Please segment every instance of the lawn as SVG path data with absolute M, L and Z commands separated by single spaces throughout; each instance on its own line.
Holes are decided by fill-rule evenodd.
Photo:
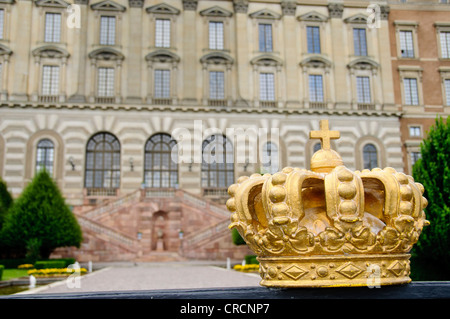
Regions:
M 4 269 L 3 272 L 2 281 L 25 276 L 28 276 L 27 269 Z

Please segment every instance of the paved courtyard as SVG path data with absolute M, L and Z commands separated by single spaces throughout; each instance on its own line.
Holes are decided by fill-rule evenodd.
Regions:
M 96 270 L 80 278 L 78 288 L 75 280 L 68 281 L 64 280 L 45 286 L 40 287 L 23 292 L 20 294 L 63 293 L 73 293 L 99 291 L 109 291 L 175 289 L 198 288 L 231 287 L 244 287 L 259 286 L 260 278 L 259 273 L 244 273 L 231 270 L 227 270 L 223 265 L 214 265 L 206 263 L 190 263 L 179 262 L 175 263 L 142 263 L 104 264 L 101 269 Z

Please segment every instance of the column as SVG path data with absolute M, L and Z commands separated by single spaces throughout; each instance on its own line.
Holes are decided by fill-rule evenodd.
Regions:
M 235 45 L 236 67 L 237 80 L 236 101 L 236 106 L 243 107 L 248 106 L 248 101 L 252 100 L 250 84 L 248 75 L 252 72 L 248 65 L 249 57 L 249 40 L 247 26 L 247 22 L 248 0 L 234 0 L 233 3 L 235 14 L 235 25 L 236 29 L 235 34 L 236 41 Z M 257 83 L 257 72 L 253 71 L 253 79 L 255 82 L 253 95 L 255 106 L 257 106 L 257 95 L 258 90 L 256 89 Z
M 17 24 L 11 28 L 11 38 L 15 40 L 14 60 L 15 60 L 13 70 L 12 69 L 14 75 L 12 78 L 13 82 L 12 89 L 11 100 L 20 101 L 27 101 L 28 97 L 27 78 L 30 70 L 31 35 L 31 31 L 39 21 L 33 21 L 32 16 L 32 10 L 34 5 L 34 1 L 24 0 L 17 0 L 16 4 L 17 10 L 14 10 L 14 16 L 10 18 L 11 22 Z
M 71 65 L 69 68 L 72 72 L 69 76 L 74 79 L 72 83 L 76 83 L 76 92 L 68 98 L 69 101 L 74 102 L 85 102 L 87 93 L 85 87 L 86 83 L 87 53 L 88 15 L 88 0 L 75 0 L 75 4 L 80 5 L 80 28 L 73 29 L 73 54 L 71 58 Z
M 282 21 L 283 24 L 285 63 L 284 69 L 286 73 L 285 76 L 286 107 L 300 107 L 300 100 L 298 86 L 298 55 L 297 44 L 304 35 L 303 34 L 299 37 L 296 31 L 296 22 L 295 18 L 296 8 L 296 2 L 291 0 L 283 0 L 281 4 L 283 15 Z
M 343 4 L 335 3 L 330 3 L 328 7 L 330 19 L 330 25 L 332 45 L 332 60 L 334 64 L 334 83 L 336 96 L 335 97 L 336 108 L 349 108 L 351 101 L 348 100 L 347 74 L 346 59 L 345 61 L 346 53 L 346 46 L 348 45 L 344 40 L 344 33 L 347 31 L 342 18 L 344 8 Z
M 142 101 L 140 94 L 141 90 L 141 71 L 142 67 L 141 63 L 142 59 L 142 41 L 139 40 L 142 39 L 142 16 L 144 0 L 129 0 L 129 6 L 130 6 L 128 15 L 129 23 L 129 35 L 127 42 L 128 51 L 126 53 L 126 66 L 127 68 L 126 73 L 127 75 L 125 79 L 126 83 L 126 102 L 133 103 L 141 103 Z
M 183 62 L 183 98 L 182 103 L 185 105 L 195 105 L 198 103 L 197 98 L 196 73 L 197 75 L 197 63 L 195 63 L 198 59 L 196 52 L 197 43 L 196 34 L 197 36 L 196 27 L 196 13 L 198 0 L 183 0 L 183 10 L 184 8 L 183 17 Z

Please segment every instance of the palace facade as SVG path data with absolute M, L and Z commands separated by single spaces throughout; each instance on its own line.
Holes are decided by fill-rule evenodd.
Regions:
M 442 45 L 446 41 L 449 5 L 435 1 L 428 5 L 440 15 L 437 23 L 431 13 L 423 17 L 420 5 L 410 6 L 416 15 L 403 10 L 403 3 L 379 2 L 374 16 L 368 9 L 369 1 L 310 1 L 116 0 L 67 2 L 63 0 L 0 0 L 0 174 L 14 195 L 18 196 L 37 171 L 44 168 L 52 174 L 82 225 L 85 238 L 82 248 L 74 252 L 83 260 L 150 259 L 168 252 L 191 258 L 217 258 L 241 256 L 246 251 L 229 246 L 228 215 L 223 205 L 227 188 L 241 176 L 264 172 L 270 173 L 287 166 L 309 168 L 309 159 L 321 144 L 308 138 L 309 131 L 318 129 L 320 119 L 328 119 L 332 130 L 341 131 L 341 138 L 332 142 L 332 147 L 340 153 L 346 166 L 353 170 L 390 166 L 399 171 L 410 171 L 410 158 L 421 140 L 407 137 L 408 131 L 419 124 L 422 134 L 430 123 L 437 113 L 448 114 L 450 88 L 447 83 L 448 68 Z M 404 30 L 413 33 L 415 56 L 403 58 Z M 427 50 L 429 40 L 439 41 L 440 57 Z M 433 37 L 421 34 L 429 29 L 430 22 L 434 29 Z M 419 104 L 412 95 L 415 77 Z M 236 147 L 242 136 L 247 143 L 244 149 Z M 251 143 L 251 132 L 258 132 L 256 145 Z M 233 129 L 239 134 L 227 136 L 227 129 Z M 435 93 L 426 95 L 429 86 Z M 429 76 L 433 83 L 425 84 Z

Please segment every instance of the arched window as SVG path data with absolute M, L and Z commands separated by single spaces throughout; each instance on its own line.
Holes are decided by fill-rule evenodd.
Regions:
M 372 144 L 366 144 L 363 148 L 363 153 L 364 169 L 372 169 L 378 167 L 377 151 L 376 147 Z
M 223 135 L 213 135 L 203 141 L 202 148 L 202 188 L 228 188 L 234 181 L 234 157 L 232 143 Z
M 272 174 L 277 172 L 279 168 L 279 155 L 278 148 L 276 144 L 272 142 L 268 142 L 263 145 L 262 152 L 262 159 L 261 157 L 262 162 L 261 173 L 268 173 Z
M 175 187 L 178 182 L 177 143 L 169 134 L 160 133 L 162 134 L 156 134 L 149 138 L 145 146 L 144 171 L 144 179 L 146 187 L 161 187 L 168 188 Z
M 36 173 L 44 169 L 51 175 L 53 174 L 54 151 L 54 145 L 52 141 L 48 139 L 43 139 L 38 142 L 37 146 L 36 159 Z
M 86 150 L 85 187 L 89 189 L 102 189 L 107 191 L 102 193 L 104 195 L 115 195 L 115 189 L 119 188 L 120 182 L 120 144 L 117 138 L 110 133 L 102 132 L 103 133 L 98 133 L 89 139 Z
M 314 153 L 320 150 L 321 150 L 321 143 L 319 142 L 315 144 L 314 143 L 313 151 Z

